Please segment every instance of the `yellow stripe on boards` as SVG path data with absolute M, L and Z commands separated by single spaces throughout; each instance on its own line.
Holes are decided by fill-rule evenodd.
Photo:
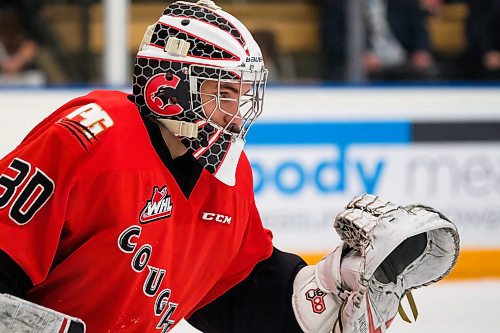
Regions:
M 500 249 L 493 249 L 475 250 L 467 249 L 461 251 L 458 261 L 455 267 L 448 277 L 444 280 L 472 279 L 495 278 L 500 278 Z M 323 253 L 303 253 L 299 255 L 309 264 L 316 264 L 326 255 Z

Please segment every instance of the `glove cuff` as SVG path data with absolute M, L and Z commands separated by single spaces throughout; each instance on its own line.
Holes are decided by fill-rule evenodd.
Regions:
M 292 306 L 298 323 L 304 332 L 309 333 L 313 332 L 318 333 L 331 332 L 338 318 L 341 305 L 348 299 L 351 294 L 351 290 L 358 290 L 362 287 L 359 282 L 361 262 L 361 257 L 352 251 L 342 258 L 343 253 L 347 245 L 342 242 L 335 250 L 320 261 L 317 265 L 311 266 L 307 266 L 301 269 L 295 278 L 293 286 Z
M 350 291 L 358 290 L 363 266 L 362 259 L 357 252 L 352 251 L 346 251 L 348 246 L 346 243 L 342 242 L 335 250 L 320 261 L 315 267 L 315 275 L 319 288 L 326 292 L 332 293 L 344 300 L 347 298 Z
M 317 266 L 306 266 L 300 270 L 296 276 L 293 285 L 292 306 L 297 321 L 302 330 L 306 333 L 323 333 L 330 332 L 338 318 L 339 311 L 342 303 L 341 299 L 336 296 L 332 293 L 326 291 L 324 285 L 318 282 L 315 272 Z

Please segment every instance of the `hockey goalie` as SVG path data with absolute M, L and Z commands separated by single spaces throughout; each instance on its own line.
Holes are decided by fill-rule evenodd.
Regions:
M 334 226 L 342 243 L 316 265 L 308 265 L 299 256 L 276 249 L 271 231 L 264 228 L 255 200 L 251 165 L 244 151 L 245 136 L 262 113 L 268 72 L 258 45 L 245 25 L 210 0 L 196 2 L 180 1 L 171 3 L 146 31 L 135 60 L 132 93 L 100 89 L 68 101 L 35 127 L 17 147 L 0 160 L 0 333 L 123 333 L 168 332 L 183 318 L 203 333 L 383 333 L 390 325 L 405 294 L 411 303 L 411 290 L 436 282 L 448 274 L 457 260 L 460 245 L 457 229 L 445 216 L 429 207 L 419 205 L 399 206 L 369 194 L 354 198 L 335 218 Z

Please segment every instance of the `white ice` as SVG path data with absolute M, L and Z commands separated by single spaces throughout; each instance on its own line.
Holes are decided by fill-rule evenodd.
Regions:
M 392 333 L 500 333 L 500 280 L 476 280 L 470 281 L 451 282 L 447 281 L 414 291 L 414 295 L 419 311 L 419 316 L 416 323 L 410 324 L 403 322 L 399 316 L 387 332 Z M 190 333 L 199 332 L 183 321 L 170 332 L 174 333 Z M 404 309 L 410 309 L 406 305 Z

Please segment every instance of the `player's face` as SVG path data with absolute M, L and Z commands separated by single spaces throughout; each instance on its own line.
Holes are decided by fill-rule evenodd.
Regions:
M 239 133 L 241 130 L 242 119 L 239 111 L 240 95 L 250 91 L 250 84 L 245 84 L 241 85 L 238 83 L 220 82 L 211 80 L 206 80 L 201 87 L 201 97 L 202 103 L 206 117 L 217 124 L 235 133 Z M 219 103 L 217 103 L 217 95 L 218 97 Z

